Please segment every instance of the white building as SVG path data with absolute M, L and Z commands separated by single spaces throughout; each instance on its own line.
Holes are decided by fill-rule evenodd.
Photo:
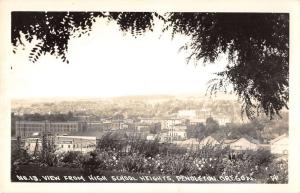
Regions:
M 57 151 L 62 152 L 75 151 L 79 151 L 83 153 L 86 153 L 92 151 L 96 149 L 96 137 L 86 136 L 57 136 L 55 142 L 57 149 Z
M 179 130 L 175 131 L 173 130 L 169 130 L 169 131 L 161 133 L 159 136 L 160 140 L 160 142 L 171 142 L 171 143 L 175 141 L 179 141 L 186 140 L 187 138 L 187 134 L 186 130 Z
M 165 119 L 161 121 L 161 129 L 172 129 L 173 126 L 177 125 L 181 125 L 185 123 L 185 119 Z
M 135 130 L 138 131 L 149 131 L 150 129 L 150 125 L 143 123 L 145 124 L 139 124 L 141 123 L 137 124 L 136 123 Z
M 47 139 L 49 140 L 53 140 L 53 143 L 55 147 L 56 152 L 81 151 L 79 152 L 86 153 L 95 150 L 96 146 L 96 137 L 80 136 L 52 136 Z M 24 147 L 27 151 L 28 153 L 32 153 L 37 152 L 42 150 L 42 138 L 36 137 L 25 138 L 25 143 Z
M 160 142 L 165 143 L 166 142 L 170 142 L 171 140 L 170 139 L 170 135 L 169 137 L 168 132 L 163 132 L 159 134 L 159 138 Z
M 288 154 L 288 137 L 285 133 L 284 135 L 282 135 L 270 141 L 271 147 L 271 153 L 276 154 Z
M 152 124 L 159 123 L 161 124 L 161 128 L 162 130 L 166 130 L 171 129 L 172 126 L 183 124 L 185 123 L 186 119 L 176 118 L 152 118 L 154 119 L 150 118 L 141 118 L 140 121 L 140 123 Z
M 217 141 L 214 137 L 210 136 L 208 136 L 206 137 L 200 141 L 199 146 L 201 147 L 205 147 L 203 146 L 209 145 L 213 146 L 218 145 L 220 144 L 218 140 Z
M 171 141 L 182 140 L 188 139 L 187 138 L 187 134 L 186 130 L 172 130 L 168 131 L 168 136 L 170 137 Z
M 196 110 L 179 110 L 177 113 L 177 117 L 180 118 L 184 118 L 189 119 L 196 118 L 197 114 L 196 115 Z
M 31 138 L 26 138 L 25 140 L 25 144 L 24 146 L 25 150 L 29 153 L 34 153 L 35 151 L 37 152 L 41 150 L 42 146 L 42 142 L 40 138 L 36 137 L 29 137 Z
M 141 118 L 140 121 L 141 123 L 152 124 L 156 123 L 160 123 L 162 119 L 156 118 Z
M 229 149 L 236 150 L 257 150 L 259 146 L 258 145 L 258 144 L 252 142 L 242 137 L 242 138 L 234 140 L 225 140 L 224 142 L 224 146 L 228 146 L 231 148 Z

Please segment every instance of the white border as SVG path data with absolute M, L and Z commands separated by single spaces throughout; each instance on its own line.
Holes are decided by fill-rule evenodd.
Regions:
M 1 26 L 0 47 L 1 54 L 0 61 L 0 133 L 1 162 L 0 190 L 2 192 L 167 192 L 248 192 L 300 192 L 299 173 L 299 140 L 296 139 L 299 137 L 300 128 L 297 128 L 297 116 L 299 113 L 299 101 L 300 97 L 297 83 L 300 83 L 299 72 L 300 72 L 299 57 L 299 47 L 300 27 L 299 22 L 300 14 L 300 1 L 296 0 L 288 0 L 284 1 L 280 0 L 254 0 L 250 1 L 236 0 L 220 1 L 222 0 L 214 0 L 206 1 L 202 0 L 194 1 L 190 0 L 186 1 L 158 0 L 121 0 L 83 1 L 75 0 L 53 1 L 49 0 L 45 1 L 31 0 L 22 1 L 20 0 L 0 0 L 0 22 Z M 290 142 L 289 157 L 289 184 L 285 185 L 237 184 L 128 184 L 74 183 L 10 183 L 10 111 L 9 78 L 11 50 L 10 37 L 10 11 L 43 11 L 45 10 L 50 11 L 121 11 L 166 11 L 225 12 L 286 12 L 290 13 L 290 115 L 290 133 L 289 138 Z

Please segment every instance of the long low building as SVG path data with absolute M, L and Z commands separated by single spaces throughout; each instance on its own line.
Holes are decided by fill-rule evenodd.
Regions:
M 40 134 L 46 133 L 50 133 L 54 135 L 56 135 L 74 132 L 78 131 L 81 127 L 79 122 L 60 122 L 40 121 L 16 121 L 15 125 L 16 131 L 16 136 L 19 137 L 24 138 L 32 136 L 35 133 L 42 133 Z
M 233 150 L 255 150 L 259 149 L 260 145 L 258 142 L 255 142 L 247 139 L 243 137 L 238 139 L 230 140 L 226 139 L 221 141 L 220 139 L 218 140 L 212 136 L 208 136 L 206 137 L 199 141 L 200 140 L 193 138 L 194 139 L 190 139 L 180 142 L 176 143 L 180 146 L 186 147 L 189 148 L 193 147 L 194 148 L 200 148 L 200 149 L 206 146 L 217 146 L 219 145 L 225 148 L 226 147 L 228 147 Z
M 55 144 L 58 152 L 59 151 L 63 152 L 70 151 L 78 151 L 84 153 L 86 153 L 95 150 L 96 146 L 96 137 L 86 136 L 57 136 L 56 139 Z
M 30 137 L 35 133 L 46 134 L 57 135 L 61 135 L 66 134 L 70 135 L 75 132 L 97 131 L 110 130 L 114 130 L 127 129 L 129 128 L 129 124 L 121 122 L 122 121 L 67 121 L 63 122 L 51 121 L 16 121 L 15 123 L 16 137 L 25 138 Z
M 53 140 L 54 147 L 56 152 L 64 152 L 75 151 L 85 153 L 92 151 L 96 149 L 96 137 L 86 136 L 57 136 L 50 139 L 48 140 Z M 24 148 L 26 149 L 28 153 L 32 153 L 37 152 L 42 150 L 42 139 L 38 137 L 33 137 L 29 138 L 25 138 L 25 144 Z

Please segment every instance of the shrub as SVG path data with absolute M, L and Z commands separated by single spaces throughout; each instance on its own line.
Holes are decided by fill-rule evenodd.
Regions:
M 125 171 L 132 172 L 140 173 L 143 172 L 144 161 L 144 157 L 140 155 L 134 154 L 131 156 L 126 156 L 120 160 L 121 169 L 122 167 Z
M 65 153 L 64 152 L 63 157 L 61 161 L 65 163 L 73 163 L 77 158 L 80 153 L 81 152 L 76 152 L 70 151 Z
M 83 159 L 81 167 L 83 171 L 84 176 L 85 175 L 96 174 L 100 174 L 100 171 L 97 169 L 106 168 L 102 166 L 105 166 L 104 161 L 97 158 L 97 154 L 95 152 L 91 152 L 89 155 L 89 157 L 86 156 L 84 160 Z
M 100 175 L 106 170 L 120 172 L 151 174 L 180 175 L 195 176 L 221 176 L 219 175 L 236 176 L 246 175 L 257 179 L 257 182 L 264 183 L 287 183 L 288 179 L 287 168 L 287 163 L 283 161 L 274 161 L 274 156 L 268 151 L 260 149 L 256 151 L 232 151 L 227 147 L 207 145 L 195 150 L 188 150 L 176 146 L 172 144 L 160 144 L 156 141 L 149 142 L 141 140 L 125 142 L 132 147 L 128 152 L 124 153 L 118 149 L 105 146 L 109 148 L 98 149 L 88 154 L 83 154 L 79 152 L 70 152 L 57 154 L 47 151 L 44 155 L 43 159 L 36 159 L 37 162 L 46 166 L 52 166 L 50 165 L 65 167 L 80 167 L 84 175 Z M 19 149 L 12 152 L 12 160 L 14 160 L 12 167 L 12 173 L 18 173 L 18 165 L 23 162 L 33 159 L 25 152 Z M 279 176 L 275 181 L 270 179 L 272 175 Z

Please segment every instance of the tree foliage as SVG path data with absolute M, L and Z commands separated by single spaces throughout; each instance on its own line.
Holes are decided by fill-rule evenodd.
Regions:
M 215 132 L 215 131 L 219 130 L 219 123 L 211 117 L 210 117 L 206 119 L 206 129 L 204 133 L 205 137 L 210 135 L 210 134 Z
M 183 34 L 190 37 L 191 41 L 181 48 L 190 53 L 187 62 L 192 60 L 205 63 L 212 62 L 217 62 L 218 57 L 223 54 L 228 56 L 229 63 L 224 71 L 217 73 L 217 78 L 211 81 L 208 90 L 211 95 L 221 90 L 227 92 L 228 85 L 232 85 L 234 93 L 238 95 L 243 103 L 242 112 L 246 113 L 248 118 L 252 118 L 262 111 L 271 118 L 278 114 L 282 108 L 288 108 L 289 92 L 289 64 L 289 15 L 285 13 L 198 13 L 174 12 L 163 15 L 153 12 L 12 12 L 12 43 L 15 50 L 18 45 L 23 44 L 21 40 L 21 33 L 25 34 L 25 38 L 30 42 L 35 38 L 39 41 L 32 50 L 29 56 L 29 61 L 36 62 L 42 54 L 50 53 L 68 63 L 66 55 L 68 48 L 68 42 L 71 37 L 79 37 L 91 31 L 96 18 L 104 18 L 110 21 L 116 21 L 121 31 L 128 32 L 135 36 L 140 35 L 147 31 L 152 30 L 156 19 L 164 22 L 165 26 L 163 31 L 171 30 L 173 36 L 177 34 Z
M 192 41 L 183 48 L 192 51 L 188 59 L 202 60 L 205 62 L 215 62 L 219 55 L 223 53 L 227 54 L 230 63 L 223 72 L 217 73 L 219 78 L 213 80 L 210 89 L 211 93 L 218 91 L 228 85 L 232 83 L 234 92 L 243 100 L 243 110 L 249 118 L 253 118 L 255 111 L 255 107 L 259 112 L 262 108 L 264 113 L 272 118 L 276 114 L 285 106 L 287 109 L 288 97 L 288 77 L 289 67 L 288 63 L 289 57 L 289 19 L 288 14 L 252 13 L 172 13 L 169 20 L 171 21 L 170 26 L 173 26 L 173 33 L 181 33 L 192 36 Z

